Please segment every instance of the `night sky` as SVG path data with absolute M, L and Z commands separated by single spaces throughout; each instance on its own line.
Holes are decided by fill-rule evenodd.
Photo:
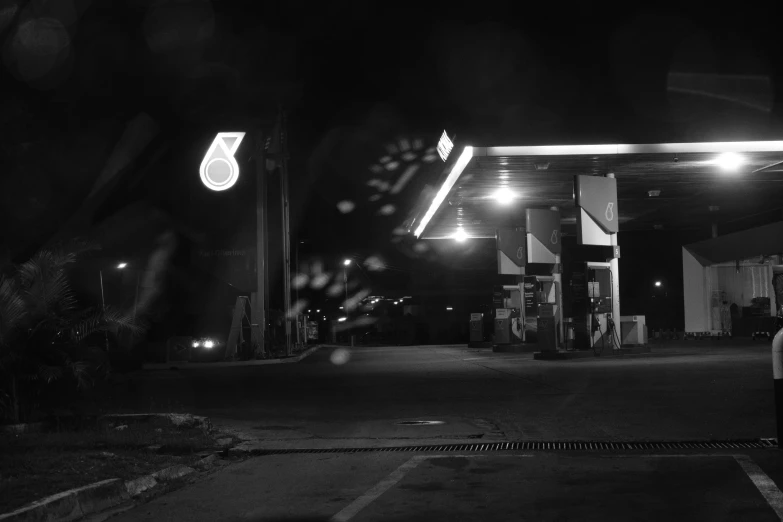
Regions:
M 125 250 L 144 250 L 150 243 L 141 224 L 157 211 L 205 245 L 216 244 L 210 237 L 241 246 L 252 240 L 252 186 L 237 187 L 231 199 L 207 201 L 195 178 L 201 154 L 217 130 L 258 128 L 272 123 L 278 104 L 288 111 L 291 163 L 292 232 L 302 258 L 320 257 L 328 265 L 348 256 L 381 256 L 389 266 L 387 286 L 410 284 L 415 274 L 448 267 L 494 269 L 490 244 L 460 252 L 442 245 L 420 252 L 409 241 L 393 242 L 394 229 L 401 225 L 426 186 L 437 183 L 439 162 L 423 163 L 424 149 L 433 145 L 442 131 L 478 145 L 779 139 L 783 126 L 781 100 L 781 46 L 774 17 L 736 8 L 707 18 L 703 9 L 649 10 L 560 5 L 533 9 L 526 4 L 487 5 L 375 3 L 329 4 L 210 1 L 155 2 L 128 0 L 108 3 L 73 0 L 48 1 L 0 1 L 3 59 L 0 122 L 4 168 L 0 178 L 1 241 L 6 260 L 19 260 L 58 232 L 79 209 L 128 121 L 144 111 L 153 119 L 159 131 L 131 169 L 140 180 L 121 187 L 100 216 L 108 220 L 117 208 L 129 212 L 121 221 L 139 242 L 122 241 Z M 420 164 L 412 181 L 394 198 L 367 185 L 380 158 L 389 154 L 389 145 L 417 140 L 425 147 L 412 162 Z M 237 157 L 250 170 L 254 153 L 250 141 Z M 638 259 L 653 266 L 663 264 L 660 251 Z M 338 203 L 353 202 L 352 212 L 340 212 Z

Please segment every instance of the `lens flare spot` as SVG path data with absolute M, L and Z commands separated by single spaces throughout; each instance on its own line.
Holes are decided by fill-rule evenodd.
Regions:
M 393 161 L 386 164 L 386 169 L 389 171 L 396 170 L 399 166 L 401 164 L 397 161 Z
M 308 275 L 304 274 L 297 274 L 292 280 L 292 285 L 294 289 L 301 289 L 307 286 L 309 279 Z
M 405 235 L 407 232 L 405 228 L 401 227 L 398 227 L 393 230 L 393 234 L 399 236 Z
M 293 304 L 291 309 L 288 315 L 288 319 L 293 319 L 297 316 L 302 313 L 308 304 L 306 300 L 300 299 Z
M 413 245 L 413 250 L 417 253 L 421 254 L 426 252 L 429 250 L 429 246 L 425 243 L 423 242 L 419 242 Z
M 406 152 L 406 153 L 402 155 L 402 159 L 407 162 L 413 161 L 416 157 L 417 157 L 415 153 L 411 152 Z
M 340 296 L 344 289 L 344 285 L 343 285 L 339 283 L 335 283 L 329 287 L 327 291 L 327 295 L 330 297 L 335 297 Z
M 355 204 L 351 201 L 347 200 L 343 200 L 337 204 L 337 207 L 340 212 L 344 214 L 347 214 L 353 211 L 355 207 Z
M 375 174 L 379 174 L 383 172 L 384 172 L 384 170 L 382 166 L 378 165 L 373 165 L 370 167 L 370 171 Z
M 397 211 L 395 206 L 391 204 L 387 204 L 387 205 L 382 206 L 378 213 L 379 214 L 388 216 L 393 214 Z
M 373 271 L 382 271 L 385 267 L 383 261 L 379 257 L 375 256 L 369 256 L 365 261 L 365 266 L 368 270 Z
M 319 290 L 323 288 L 328 284 L 330 279 L 329 275 L 325 274 L 318 274 L 312 279 L 311 283 L 311 287 L 314 289 Z
M 385 156 L 379 159 L 380 164 L 381 163 L 387 163 L 392 160 L 391 156 Z
M 390 185 L 388 182 L 380 182 L 377 186 L 378 190 L 382 192 L 385 192 L 389 190 L 391 186 Z
M 423 161 L 426 163 L 432 163 L 437 157 L 437 155 L 435 154 L 428 154 L 423 157 Z
M 376 202 L 378 201 L 383 197 L 379 194 L 375 194 L 371 196 L 370 195 L 369 201 L 372 202 Z
M 334 364 L 339 366 L 345 364 L 350 360 L 351 354 L 349 350 L 344 348 L 337 348 L 331 353 L 330 357 L 330 361 Z

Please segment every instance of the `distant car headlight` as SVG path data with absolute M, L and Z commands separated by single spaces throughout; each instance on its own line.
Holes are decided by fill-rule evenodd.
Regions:
M 220 341 L 212 338 L 205 337 L 194 341 L 192 345 L 194 349 L 195 348 L 202 348 L 208 350 L 215 348 L 221 345 Z

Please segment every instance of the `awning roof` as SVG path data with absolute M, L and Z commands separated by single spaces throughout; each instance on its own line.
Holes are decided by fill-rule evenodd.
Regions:
M 573 198 L 573 176 L 579 174 L 605 175 L 613 172 L 618 180 L 618 202 L 621 232 L 656 228 L 673 229 L 709 228 L 709 224 L 734 222 L 754 215 L 777 212 L 773 220 L 779 219 L 783 208 L 783 141 L 754 142 L 673 143 L 665 144 L 486 147 L 455 146 L 447 162 L 437 193 L 427 196 L 410 223 L 410 231 L 422 239 L 451 238 L 461 226 L 468 237 L 494 237 L 497 227 L 524 225 L 525 208 L 560 207 L 564 230 L 576 224 L 576 209 Z M 721 153 L 738 153 L 745 162 L 735 171 L 724 171 L 715 161 Z M 500 206 L 492 196 L 502 186 L 519 196 L 511 205 Z M 661 191 L 659 197 L 651 197 L 648 193 L 653 190 Z M 719 206 L 718 212 L 709 208 Z

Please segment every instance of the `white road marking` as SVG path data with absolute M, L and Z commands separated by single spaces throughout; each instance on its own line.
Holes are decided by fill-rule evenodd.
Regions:
M 530 454 L 514 455 L 481 455 L 459 454 L 443 454 L 441 455 L 430 455 L 414 456 L 399 467 L 373 487 L 332 517 L 331 516 L 330 522 L 346 522 L 350 520 L 366 507 L 399 482 L 405 475 L 416 467 L 420 463 L 425 460 L 439 458 L 450 458 L 461 457 L 466 458 L 489 457 L 534 457 Z
M 419 463 L 427 458 L 427 456 L 414 456 L 373 487 L 344 508 L 330 519 L 333 522 L 346 522 L 352 518 L 371 503 L 396 484 L 410 471 L 416 467 Z
M 769 476 L 749 457 L 745 455 L 734 455 L 735 459 L 746 473 L 762 495 L 781 520 L 783 520 L 783 494 Z
M 514 457 L 534 457 L 532 454 L 478 455 L 464 454 L 417 455 L 407 461 L 373 487 L 331 518 L 330 522 L 346 522 L 350 520 L 366 507 L 403 479 L 405 475 L 416 467 L 420 463 L 428 459 L 461 457 L 465 458 Z M 702 458 L 727 457 L 734 458 L 781 520 L 783 522 L 783 494 L 771 478 L 747 455 L 723 454 L 664 454 L 662 455 L 605 455 L 599 456 L 605 458 Z

